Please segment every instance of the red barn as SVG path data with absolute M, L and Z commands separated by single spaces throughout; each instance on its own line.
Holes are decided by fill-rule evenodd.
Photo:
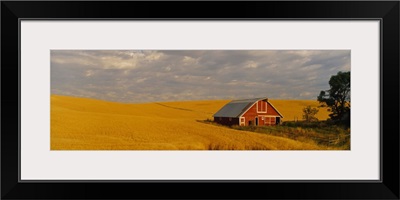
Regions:
M 276 108 L 269 102 L 268 103 L 268 98 L 258 98 L 254 99 L 235 100 L 230 102 L 223 107 L 216 113 L 213 115 L 214 121 L 220 124 L 227 125 L 234 125 L 247 126 L 251 125 L 260 126 L 267 126 L 280 124 L 282 116 Z

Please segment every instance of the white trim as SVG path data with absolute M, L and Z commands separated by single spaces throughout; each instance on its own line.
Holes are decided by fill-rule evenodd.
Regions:
M 268 103 L 268 98 L 263 98 L 261 99 L 260 99 L 256 101 L 247 109 L 238 116 L 238 117 L 242 117 L 244 113 L 245 114 L 253 105 L 254 107 L 254 103 L 255 105 L 258 101 L 263 100 L 267 100 Z
M 254 120 L 255 119 L 254 121 L 255 125 L 255 126 L 259 126 L 260 122 L 259 121 L 259 116 L 255 116 Z
M 239 117 L 239 124 L 241 127 L 242 123 L 244 126 L 246 126 L 246 122 L 245 117 Z M 242 118 L 244 122 L 243 121 L 243 124 L 241 120 Z
M 264 123 L 268 125 L 275 125 L 276 124 L 276 116 L 267 116 L 266 117 L 270 119 L 268 120 L 264 120 L 267 121 L 268 121 L 268 123 Z M 275 119 L 275 123 L 273 124 L 272 122 L 272 118 L 274 118 Z
M 267 109 L 268 105 L 267 106 L 268 100 L 266 101 L 262 100 L 258 100 L 257 102 L 256 100 L 256 112 L 259 113 L 267 113 Z M 260 102 L 261 101 L 265 103 L 265 111 L 259 111 L 258 106 L 258 102 Z
M 258 116 L 271 117 L 280 117 L 282 116 L 276 115 L 258 115 Z
M 272 107 L 280 116 L 282 118 L 284 118 L 282 114 L 272 105 L 272 102 L 271 104 L 268 100 L 268 102 Z
M 276 119 L 277 117 L 281 118 L 281 116 L 275 115 L 259 115 L 256 117 L 260 117 L 269 118 L 268 123 L 265 123 L 267 120 L 268 119 L 263 120 L 264 122 L 264 125 L 268 124 L 269 125 L 276 125 L 276 123 L 277 119 Z M 274 118 L 275 118 L 275 123 L 273 123 L 275 124 L 271 123 L 271 119 Z
M 247 109 L 238 116 L 241 117 L 250 109 L 250 108 L 254 106 L 255 103 L 257 103 L 257 101 L 254 103 Z

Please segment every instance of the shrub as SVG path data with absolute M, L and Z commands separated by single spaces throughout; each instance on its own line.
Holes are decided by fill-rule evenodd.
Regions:
M 315 108 L 310 107 L 312 106 L 308 106 L 304 108 L 303 109 L 303 119 L 308 122 L 312 122 L 317 121 L 319 120 L 314 116 L 319 112 L 319 109 Z

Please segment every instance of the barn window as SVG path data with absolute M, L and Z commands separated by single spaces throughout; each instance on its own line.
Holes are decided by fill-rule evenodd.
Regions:
M 230 116 L 229 121 L 232 121 L 232 118 Z
M 258 101 L 257 104 L 257 112 L 266 112 L 267 110 L 267 104 L 266 106 L 267 102 L 263 101 Z
M 219 117 L 220 122 L 222 119 L 222 117 Z

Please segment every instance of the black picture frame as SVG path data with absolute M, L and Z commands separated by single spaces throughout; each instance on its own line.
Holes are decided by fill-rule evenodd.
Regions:
M 161 1 L 157 2 L 153 1 L 142 2 L 136 1 L 84 1 L 1 1 L 1 8 L 1 98 L 1 199 L 8 199 L 194 199 L 338 199 L 399 199 L 399 13 L 400 3 L 396 1 L 305 1 L 257 1 L 251 2 L 227 1 L 213 2 L 209 1 L 197 2 L 189 2 L 179 1 L 171 2 Z M 381 132 L 381 143 L 382 147 L 381 162 L 381 181 L 375 182 L 364 181 L 350 182 L 276 181 L 272 182 L 232 181 L 171 181 L 121 182 L 70 181 L 58 182 L 19 182 L 19 141 L 18 134 L 20 130 L 19 118 L 20 112 L 19 73 L 19 22 L 21 18 L 28 19 L 168 19 L 194 20 L 201 19 L 205 20 L 222 19 L 252 20 L 275 19 L 306 19 L 310 20 L 329 19 L 341 20 L 358 19 L 381 19 Z

